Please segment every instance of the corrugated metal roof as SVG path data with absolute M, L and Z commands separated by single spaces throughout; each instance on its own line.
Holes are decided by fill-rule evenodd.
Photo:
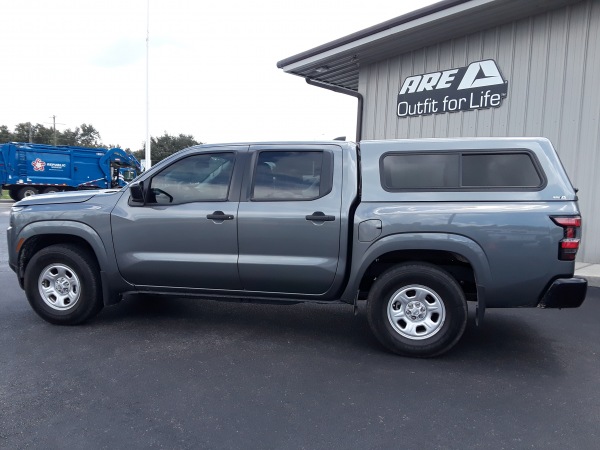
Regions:
M 575 3 L 582 0 L 445 0 L 440 2 L 382 23 L 279 61 L 276 66 L 291 74 L 320 81 L 351 90 L 358 91 L 359 66 L 372 63 L 456 37 L 475 32 L 535 14 Z

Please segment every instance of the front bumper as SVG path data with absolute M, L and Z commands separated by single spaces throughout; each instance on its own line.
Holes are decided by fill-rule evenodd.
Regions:
M 580 306 L 585 299 L 587 288 L 587 279 L 575 277 L 573 278 L 562 278 L 554 281 L 545 292 L 537 306 L 540 308 L 575 308 Z

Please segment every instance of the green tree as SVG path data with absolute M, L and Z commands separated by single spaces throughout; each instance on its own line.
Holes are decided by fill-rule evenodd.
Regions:
M 70 128 L 63 131 L 55 130 L 51 127 L 47 127 L 39 123 L 34 125 L 29 122 L 17 124 L 13 133 L 4 125 L 0 126 L 0 143 L 11 142 L 30 142 L 30 136 L 33 143 L 54 145 L 56 136 L 56 144 L 61 145 L 78 146 L 96 148 L 102 146 L 100 134 L 93 125 L 84 123 L 80 126 L 72 130 Z
M 25 123 L 20 123 L 16 125 L 13 134 L 13 140 L 16 142 L 29 142 L 30 130 L 33 134 L 32 125 L 29 121 Z
M 39 124 L 35 124 L 37 125 L 32 126 L 33 134 L 32 138 L 33 143 L 47 144 L 52 145 L 54 144 L 54 132 L 53 128 L 49 127 L 44 127 L 46 126 Z M 20 142 L 30 142 L 26 140 Z
M 0 127 L 0 144 L 9 142 L 13 141 L 13 135 L 11 131 L 9 130 L 7 126 L 3 125 L 1 126 Z
M 57 144 L 60 145 L 78 146 L 80 143 L 79 134 L 80 136 L 79 128 L 75 128 L 75 130 L 67 129 L 61 132 L 57 132 Z
M 201 142 L 196 141 L 192 135 L 179 134 L 178 136 L 174 136 L 170 135 L 165 131 L 163 135 L 157 138 L 151 137 L 151 159 L 153 165 L 182 149 L 195 145 L 201 144 Z M 142 149 L 132 153 L 138 160 L 145 159 L 145 142 Z
M 83 123 L 77 130 L 79 130 L 79 139 L 80 145 L 87 147 L 99 147 L 101 144 L 101 139 L 100 134 L 91 124 L 87 124 Z

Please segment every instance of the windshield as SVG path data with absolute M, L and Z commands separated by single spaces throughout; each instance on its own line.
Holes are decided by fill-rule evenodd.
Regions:
M 136 176 L 137 175 L 135 170 L 131 169 L 120 169 L 120 175 L 124 181 L 128 183 L 132 181 Z

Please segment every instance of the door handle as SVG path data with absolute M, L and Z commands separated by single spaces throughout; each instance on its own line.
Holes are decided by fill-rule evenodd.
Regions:
M 307 215 L 305 218 L 310 221 L 324 222 L 325 221 L 333 221 L 335 220 L 335 216 L 331 215 L 325 215 L 324 213 L 320 211 L 316 211 L 311 215 Z
M 211 220 L 233 220 L 234 216 L 230 214 L 226 214 L 222 211 L 216 211 L 211 214 L 208 214 L 206 217 Z

